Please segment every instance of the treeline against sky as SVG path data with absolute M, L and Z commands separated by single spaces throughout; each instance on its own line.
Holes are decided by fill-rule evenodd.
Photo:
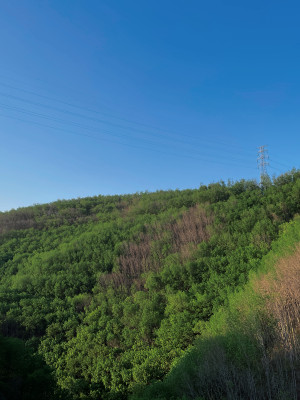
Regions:
M 224 306 L 228 306 L 231 294 L 248 283 L 250 271 L 256 271 L 275 240 L 282 234 L 282 229 L 300 210 L 300 172 L 294 170 L 260 186 L 255 181 L 219 182 L 193 190 L 156 192 L 119 196 L 105 196 L 57 202 L 0 213 L 0 329 L 2 336 L 0 347 L 6 350 L 0 354 L 15 354 L 14 347 L 21 345 L 38 366 L 33 375 L 45 380 L 48 372 L 49 379 L 44 391 L 45 399 L 126 399 L 133 393 L 139 393 L 152 382 L 162 380 L 192 348 L 194 342 L 207 333 L 207 324 Z M 28 389 L 29 369 L 24 372 L 17 362 L 14 369 L 14 357 L 8 357 L 12 372 L 9 377 L 1 370 L 0 391 L 6 399 L 14 398 L 8 391 L 8 379 L 16 382 L 14 395 L 26 399 L 35 398 Z M 197 398 L 199 391 L 189 393 L 186 389 L 186 398 Z

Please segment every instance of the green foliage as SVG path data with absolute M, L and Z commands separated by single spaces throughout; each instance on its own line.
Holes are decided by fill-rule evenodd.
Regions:
M 135 387 L 135 392 L 130 398 L 134 400 L 201 399 L 210 400 L 229 399 L 272 399 L 276 400 L 296 398 L 293 377 L 295 373 L 294 366 L 298 371 L 299 365 L 299 359 L 294 361 L 289 347 L 286 357 L 279 352 L 281 341 L 275 341 L 277 324 L 271 315 L 267 314 L 266 310 L 265 297 L 254 289 L 258 280 L 267 272 L 272 272 L 277 261 L 294 252 L 300 241 L 300 216 L 282 226 L 280 238 L 272 244 L 272 249 L 261 261 L 259 270 L 252 273 L 249 282 L 240 290 L 229 295 L 227 304 L 219 309 L 210 320 L 201 326 L 201 336 L 172 369 L 163 381 L 153 382 L 150 386 L 140 385 Z M 283 343 L 284 349 L 288 343 Z M 275 352 L 271 352 L 272 346 Z
M 119 196 L 101 196 L 34 206 L 0 214 L 0 332 L 7 337 L 18 338 L 30 343 L 53 371 L 59 386 L 72 399 L 126 399 L 133 390 L 163 378 L 200 336 L 204 334 L 207 321 L 229 302 L 231 293 L 247 284 L 251 271 L 256 271 L 262 259 L 270 250 L 273 242 L 286 225 L 300 210 L 300 171 L 292 171 L 275 180 L 262 191 L 255 181 L 225 182 L 216 183 L 193 190 L 158 192 Z M 160 399 L 173 397 L 161 383 L 152 388 Z M 228 343 L 235 353 L 234 342 L 228 335 Z M 241 334 L 241 340 L 249 340 Z M 181 398 L 189 394 L 183 392 Z
M 33 353 L 33 349 L 29 346 L 26 346 L 21 340 L 14 338 L 5 338 L 0 335 L 0 394 L 1 398 L 9 400 L 33 400 L 37 399 L 45 400 L 58 399 L 61 393 L 56 390 L 54 380 L 50 369 L 43 361 L 41 357 Z

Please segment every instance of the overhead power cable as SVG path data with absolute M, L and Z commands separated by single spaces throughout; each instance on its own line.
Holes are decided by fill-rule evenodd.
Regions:
M 273 163 L 275 163 L 283 167 L 290 169 L 291 167 L 292 166 L 287 166 L 287 165 L 272 159 L 270 161 Z
M 123 142 L 115 141 L 107 138 L 99 137 L 83 133 L 73 132 L 75 131 L 69 131 L 58 127 L 40 123 L 35 121 L 30 121 L 17 117 L 10 116 L 2 114 L 0 114 L 3 117 L 17 120 L 22 122 L 29 123 L 39 126 L 44 127 L 62 132 L 68 134 L 79 136 L 87 137 L 95 140 L 106 141 L 114 144 L 118 144 L 129 147 L 139 149 L 156 152 L 170 156 L 174 156 L 179 158 L 183 158 L 182 157 L 199 161 L 200 160 L 210 163 L 230 166 L 237 167 L 241 167 L 254 170 L 256 168 L 246 165 L 237 163 L 227 162 L 223 162 L 215 159 L 204 157 L 199 154 L 198 157 L 189 155 L 183 153 L 177 154 L 163 151 L 163 150 L 155 148 L 143 147 L 139 145 L 131 144 Z
M 20 88 L 0 81 L 0 85 L 7 88 L 69 107 L 81 111 L 81 113 L 64 109 L 51 105 L 6 93 L 0 91 L 0 96 L 37 107 L 42 108 L 81 119 L 87 120 L 97 124 L 106 125 L 129 132 L 117 132 L 99 127 L 90 127 L 72 120 L 68 120 L 51 115 L 49 115 L 6 104 L 0 104 L 3 109 L 21 113 L 33 117 L 45 119 L 56 123 L 65 124 L 97 134 L 105 135 L 119 139 L 126 139 L 142 141 L 149 145 L 162 145 L 157 141 L 169 141 L 163 145 L 170 147 L 178 143 L 187 147 L 192 147 L 188 155 L 170 153 L 157 148 L 153 149 L 148 147 L 146 148 L 136 144 L 114 141 L 107 138 L 87 134 L 68 131 L 59 127 L 42 124 L 35 121 L 29 121 L 14 117 L 5 115 L 3 116 L 25 122 L 76 135 L 88 137 L 98 140 L 104 140 L 113 143 L 117 143 L 130 147 L 155 151 L 160 153 L 193 159 L 203 159 L 203 154 L 198 153 L 198 146 L 201 145 L 201 149 L 210 147 L 214 150 L 225 151 L 227 155 L 234 155 L 233 162 L 240 162 L 239 156 L 244 162 L 245 157 L 253 158 L 253 153 L 248 151 L 237 145 L 217 140 L 201 139 L 201 143 L 193 136 L 180 133 L 171 133 L 161 128 L 128 119 L 101 111 L 83 107 L 32 91 Z M 104 116 L 131 124 L 136 126 L 129 126 L 89 115 L 83 112 Z M 237 166 L 237 164 L 232 164 L 228 163 L 227 158 L 217 155 L 217 159 L 222 158 L 227 161 L 221 163 L 224 165 L 230 165 Z M 272 162 L 287 168 L 291 167 L 277 161 L 271 160 Z M 269 166 L 273 169 L 282 172 L 278 167 Z M 147 129 L 137 128 L 137 126 L 141 126 Z M 215 157 L 212 162 L 217 164 Z M 219 146 L 226 148 L 221 150 Z M 246 167 L 244 163 L 239 165 Z M 212 159 L 208 157 L 207 162 Z M 194 158 L 191 152 L 196 156 Z M 235 152 L 234 148 L 238 149 Z
M 53 122 L 57 122 L 69 125 L 95 133 L 99 133 L 116 137 L 128 138 L 128 134 L 120 133 L 116 134 L 116 133 L 106 129 L 100 128 L 93 128 L 76 122 L 55 117 L 44 114 L 31 111 L 18 107 L 5 105 L 7 104 L 0 103 L 0 108 L 18 112 L 24 114 L 31 116 L 45 119 Z M 157 142 L 154 142 L 148 139 L 142 138 L 143 142 L 144 141 L 148 143 L 157 145 Z M 234 153 L 236 160 L 241 156 L 243 160 L 246 158 L 238 154 Z M 196 150 L 198 149 L 194 146 L 190 151 L 199 154 Z M 227 159 L 226 155 L 225 157 L 218 154 L 218 158 L 222 158 Z M 186 145 L 189 145 L 189 143 L 182 142 Z M 170 146 L 170 142 L 166 145 Z M 141 138 L 137 139 L 141 140 Z M 228 154 L 228 152 L 225 153 Z
M 62 104 L 67 105 L 67 106 L 85 111 L 99 115 L 104 115 L 116 119 L 130 123 L 159 131 L 173 140 L 180 141 L 183 143 L 186 143 L 187 139 L 192 139 L 196 143 L 195 137 L 190 135 L 175 132 L 171 133 L 163 129 L 149 125 L 110 114 L 75 105 L 67 102 L 56 99 L 40 94 L 0 82 L 0 85 L 6 87 L 42 98 Z M 161 135 L 153 132 L 145 131 L 132 127 L 127 127 L 110 121 L 100 120 L 100 119 L 76 113 L 66 110 L 62 110 L 52 106 L 46 106 L 40 103 L 35 102 L 22 98 L 8 94 L 1 93 L 2 96 L 10 97 L 18 100 L 27 102 L 42 107 L 47 107 L 60 112 L 71 115 L 75 115 L 81 118 L 84 118 L 114 126 L 120 127 L 123 129 L 128 129 L 137 131 L 140 133 L 145 133 L 152 136 L 157 136 L 161 137 Z M 230 143 L 231 144 L 225 143 L 219 140 L 209 140 L 205 139 L 206 143 L 210 143 L 214 146 L 217 144 L 231 149 L 234 147 L 240 151 L 243 151 L 243 154 L 248 154 L 251 158 L 253 155 L 248 152 L 243 148 L 237 145 Z M 182 138 L 184 136 L 186 140 L 179 139 L 175 139 L 174 136 Z

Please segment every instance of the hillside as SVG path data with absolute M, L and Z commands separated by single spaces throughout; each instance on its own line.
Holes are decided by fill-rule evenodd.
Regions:
M 258 270 L 251 273 L 249 281 L 243 288 L 230 295 L 227 304 L 219 309 L 213 317 L 203 327 L 202 335 L 191 348 L 171 370 L 167 377 L 162 381 L 138 388 L 131 400 L 174 400 L 193 399 L 202 400 L 211 399 L 216 400 L 221 399 L 270 400 L 275 399 L 298 400 L 300 395 L 300 228 L 300 219 L 298 216 L 295 220 L 285 225 L 279 239 L 272 244 L 272 249 L 262 260 Z
M 300 212 L 300 171 L 293 170 L 260 187 L 253 180 L 225 184 L 221 182 L 191 190 L 144 193 L 121 196 L 104 196 L 51 203 L 0 213 L 0 317 L 2 338 L 0 344 L 4 367 L 0 371 L 0 391 L 6 399 L 36 398 L 32 388 L 37 390 L 41 399 L 126 399 L 135 391 L 140 399 L 151 382 L 162 380 L 170 371 L 173 377 L 187 354 L 193 354 L 195 340 L 206 337 L 210 325 L 221 315 L 225 317 L 234 292 L 249 283 L 249 275 L 260 268 L 262 260 L 272 249 L 272 243 L 283 235 L 286 224 Z M 191 398 L 198 398 L 200 391 L 188 392 L 187 387 L 182 394 Z M 157 396 L 148 398 L 168 398 L 154 385 Z

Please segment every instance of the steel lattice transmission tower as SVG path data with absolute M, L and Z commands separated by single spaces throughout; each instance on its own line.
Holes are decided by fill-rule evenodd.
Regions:
M 265 148 L 268 146 L 264 145 L 258 147 L 258 155 L 257 159 L 258 167 L 260 171 L 260 186 L 262 186 L 264 181 L 266 181 L 266 178 L 268 178 L 267 167 L 269 164 L 268 159 L 269 161 L 268 150 Z

